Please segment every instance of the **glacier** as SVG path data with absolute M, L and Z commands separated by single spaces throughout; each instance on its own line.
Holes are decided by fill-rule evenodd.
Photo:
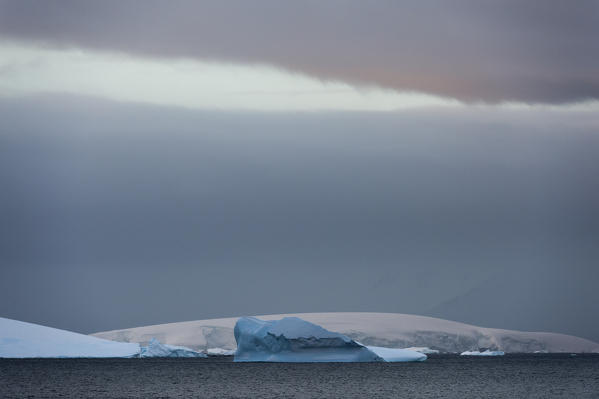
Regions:
M 317 325 L 296 317 L 285 317 L 279 320 L 263 320 L 253 317 L 240 317 L 235 325 L 234 332 L 237 348 L 234 359 L 235 362 L 359 362 L 408 361 L 425 360 L 427 356 L 415 351 L 375 347 L 371 348 L 363 345 L 340 333 L 329 331 Z
M 482 352 L 478 351 L 465 351 L 460 354 L 462 356 L 502 356 L 506 353 L 502 351 L 496 351 L 486 350 Z
M 80 358 L 137 357 L 140 352 L 140 345 L 136 343 L 117 342 L 68 331 L 0 317 L 0 358 Z
M 149 342 L 148 346 L 141 347 L 140 357 L 144 358 L 151 357 L 177 357 L 175 358 L 184 357 L 201 357 L 205 358 L 209 356 L 207 355 L 182 346 L 178 346 L 162 344 L 156 339 L 154 338 Z
M 276 320 L 286 317 L 298 317 L 332 331 L 337 331 L 364 345 L 399 348 L 424 347 L 444 353 L 459 353 L 477 348 L 493 348 L 509 353 L 531 353 L 538 351 L 553 353 L 599 353 L 599 344 L 590 340 L 569 335 L 546 332 L 530 332 L 480 327 L 463 323 L 431 317 L 393 313 L 355 312 L 329 312 L 324 313 L 273 314 L 255 316 L 263 320 Z M 159 338 L 161 342 L 173 345 L 181 345 L 199 351 L 204 351 L 210 348 L 220 348 L 234 350 L 236 346 L 233 329 L 238 318 L 227 318 L 198 320 L 147 326 L 94 333 L 93 336 L 124 342 L 134 342 L 145 344 L 153 337 Z

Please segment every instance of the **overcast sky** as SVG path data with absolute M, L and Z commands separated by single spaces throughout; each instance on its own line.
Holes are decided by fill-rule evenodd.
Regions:
M 22 1 L 0 1 L 0 316 L 85 332 L 195 319 L 270 313 L 325 311 L 374 311 L 425 314 L 492 327 L 568 332 L 599 341 L 599 321 L 595 316 L 599 296 L 599 108 L 599 2 L 517 1 L 296 2 Z

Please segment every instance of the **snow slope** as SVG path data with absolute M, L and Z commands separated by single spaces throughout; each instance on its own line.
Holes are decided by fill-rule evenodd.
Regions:
M 414 347 L 426 347 L 443 352 L 459 353 L 480 348 L 489 348 L 506 352 L 533 352 L 537 351 L 578 353 L 585 352 L 599 352 L 599 344 L 585 339 L 562 334 L 539 332 L 525 332 L 509 330 L 485 328 L 436 318 L 403 314 L 385 313 L 334 312 L 336 313 L 310 313 L 255 316 L 264 320 L 274 320 L 289 316 L 295 316 L 319 325 L 329 330 L 338 332 L 366 345 L 401 348 Z M 197 351 L 215 347 L 227 349 L 235 349 L 236 345 L 233 333 L 234 325 L 238 318 L 211 319 L 156 325 L 95 333 L 96 337 L 126 342 L 136 342 L 146 345 L 153 336 L 166 344 L 186 346 Z
M 115 342 L 91 336 L 20 321 L 0 317 L 0 358 L 83 357 L 136 357 L 140 351 L 140 346 L 136 343 Z

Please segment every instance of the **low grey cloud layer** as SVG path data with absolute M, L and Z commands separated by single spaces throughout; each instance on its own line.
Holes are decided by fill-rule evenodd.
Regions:
M 258 113 L 204 112 L 54 95 L 0 101 L 0 221 L 0 315 L 86 332 L 164 322 L 252 314 L 311 311 L 380 311 L 428 314 L 496 327 L 565 332 L 599 340 L 599 324 L 593 316 L 597 301 L 599 214 L 598 119 L 592 112 L 486 109 L 429 109 L 390 113 Z
M 464 100 L 492 102 L 511 101 L 559 103 L 599 98 L 599 2 L 592 0 L 570 2 L 554 0 L 508 1 L 429 1 L 425 0 L 365 2 L 350 0 L 283 2 L 273 0 L 245 1 L 146 1 L 122 0 L 90 2 L 71 0 L 1 0 L 0 5 L 0 38 L 31 41 L 57 46 L 73 46 L 159 57 L 189 57 L 249 63 L 267 63 L 329 79 L 338 79 L 361 84 L 372 84 L 395 89 L 421 91 Z

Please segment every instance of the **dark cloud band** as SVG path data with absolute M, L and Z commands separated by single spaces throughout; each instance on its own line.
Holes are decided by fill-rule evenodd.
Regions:
M 468 0 L 452 1 L 393 1 L 365 2 L 350 0 L 283 2 L 269 0 L 247 1 L 136 1 L 130 0 L 87 2 L 68 0 L 55 1 L 0 0 L 0 38 L 43 42 L 53 45 L 75 46 L 161 57 L 187 57 L 256 63 L 267 63 L 329 79 L 338 79 L 360 84 L 371 84 L 402 90 L 422 91 L 469 101 L 501 102 L 512 101 L 559 103 L 599 98 L 599 1 L 581 0 L 574 3 L 554 0 L 525 2 L 512 0 L 497 2 Z

